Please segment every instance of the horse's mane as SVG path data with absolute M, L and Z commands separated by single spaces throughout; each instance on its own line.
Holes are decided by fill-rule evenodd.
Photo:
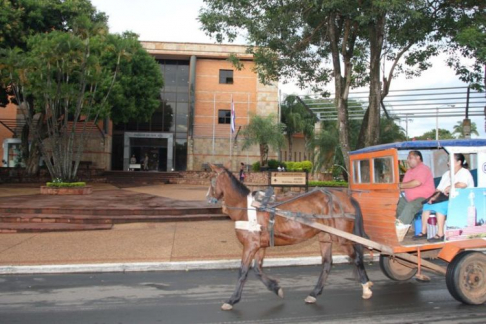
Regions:
M 224 168 L 227 174 L 230 179 L 231 184 L 236 191 L 243 196 L 245 196 L 245 197 L 249 195 L 250 191 L 243 183 L 236 179 L 236 178 L 228 169 Z

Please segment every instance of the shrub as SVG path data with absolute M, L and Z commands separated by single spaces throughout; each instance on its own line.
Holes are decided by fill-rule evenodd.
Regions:
M 293 167 L 294 171 L 300 171 L 304 170 L 302 168 L 302 162 L 294 162 L 294 163 Z
M 82 187 L 86 186 L 86 183 L 84 182 L 47 182 L 46 185 L 48 187 L 61 188 L 65 188 Z
M 283 163 L 285 163 L 286 172 L 287 171 L 294 171 L 294 163 L 296 162 L 288 161 Z
M 257 162 L 253 163 L 252 166 L 252 171 L 257 172 L 259 172 L 261 168 L 260 163 L 258 160 Z
M 309 186 L 312 187 L 346 187 L 348 186 L 348 182 L 344 181 L 309 181 Z
M 311 172 L 311 171 L 313 167 L 313 165 L 311 161 L 303 161 L 301 162 L 302 164 L 302 168 L 304 171 Z
M 269 169 L 277 169 L 280 163 L 279 162 L 279 161 L 272 159 L 270 160 L 268 160 L 268 165 Z

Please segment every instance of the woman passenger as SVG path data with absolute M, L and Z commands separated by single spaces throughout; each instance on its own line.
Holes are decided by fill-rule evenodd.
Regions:
M 433 202 L 440 192 L 448 196 L 451 188 L 451 184 L 450 169 L 444 173 L 438 186 L 436 192 L 428 202 L 424 205 L 422 215 L 422 232 L 412 238 L 415 240 L 427 239 L 427 224 L 431 211 L 435 211 L 437 220 L 438 228 L 437 235 L 427 240 L 430 242 L 440 242 L 444 241 L 444 227 L 448 209 L 448 200 L 437 203 Z M 471 174 L 467 168 L 467 163 L 463 154 L 459 153 L 454 154 L 454 164 L 453 168 L 454 172 L 454 184 L 455 188 L 470 188 L 474 187 L 474 182 Z

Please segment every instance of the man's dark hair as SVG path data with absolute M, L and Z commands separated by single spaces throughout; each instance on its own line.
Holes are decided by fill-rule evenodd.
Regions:
M 409 152 L 411 154 L 419 157 L 422 162 L 423 162 L 423 158 L 421 152 L 417 150 L 413 150 Z

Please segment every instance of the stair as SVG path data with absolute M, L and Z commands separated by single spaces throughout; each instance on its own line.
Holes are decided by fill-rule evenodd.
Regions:
M 107 180 L 107 182 L 116 186 L 120 188 L 143 186 L 151 185 L 166 184 L 170 183 L 172 179 L 176 179 L 181 178 L 180 173 L 176 172 L 164 172 L 142 171 L 105 171 L 104 176 Z
M 64 231 L 97 230 L 109 230 L 114 226 L 111 224 L 80 224 L 58 223 L 0 223 L 0 233 L 8 233 L 31 232 L 55 232 Z
M 229 219 L 227 215 L 221 213 L 221 208 L 187 208 L 175 207 L 152 209 L 119 209 L 59 208 L 37 208 L 35 209 L 18 207 L 20 208 L 0 208 L 0 233 L 39 232 L 75 231 L 88 230 L 107 230 L 112 228 L 114 224 L 134 223 L 161 222 L 197 221 L 208 220 L 224 220 Z
M 228 216 L 223 214 L 220 206 L 210 205 L 203 201 L 178 200 L 141 193 L 135 193 L 128 190 L 111 189 L 96 191 L 92 195 L 70 196 L 44 195 L 36 195 L 5 197 L 0 198 L 0 233 L 16 232 L 90 230 L 109 229 L 115 224 L 146 222 L 170 222 L 208 220 L 227 220 Z
M 208 220 L 227 219 L 227 215 L 219 213 L 179 214 L 155 215 L 94 215 L 50 214 L 33 214 L 14 213 L 10 214 L 4 214 L 0 216 L 0 224 L 24 224 L 28 223 L 35 224 L 76 224 L 80 225 L 84 224 L 89 225 L 107 225 L 142 222 L 170 222 L 183 221 Z

